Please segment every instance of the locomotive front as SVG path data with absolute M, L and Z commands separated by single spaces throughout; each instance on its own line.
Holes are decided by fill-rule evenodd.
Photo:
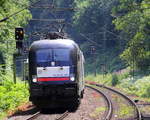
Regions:
M 69 40 L 39 40 L 41 41 L 34 42 L 31 46 L 29 53 L 29 78 L 30 94 L 30 99 L 34 104 L 42 106 L 43 104 L 52 103 L 53 103 L 53 106 L 55 101 L 56 104 L 56 101 L 60 102 L 70 100 L 77 100 L 79 96 L 79 89 L 78 87 L 79 81 L 77 73 L 77 61 L 78 47 L 73 41 Z

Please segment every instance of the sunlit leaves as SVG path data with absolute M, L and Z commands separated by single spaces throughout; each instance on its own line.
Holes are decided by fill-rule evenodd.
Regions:
M 25 9 L 25 10 L 11 17 L 6 21 L 0 23 L 0 42 L 1 48 L 0 46 L 0 51 L 4 51 L 0 53 L 3 53 L 5 57 L 6 55 L 7 57 L 5 58 L 9 59 L 12 55 L 12 52 L 13 54 L 15 50 L 15 46 L 14 31 L 15 27 L 22 26 L 22 27 L 26 25 L 27 24 L 27 20 L 31 18 L 31 14 L 30 14 L 29 10 Z M 2 19 L 6 17 L 8 17 L 13 14 L 29 5 L 29 0 L 18 0 L 20 1 L 12 0 L 1 0 L 0 3 L 0 19 Z
M 148 2 L 148 0 L 141 0 L 143 1 L 136 3 L 138 2 L 127 0 L 121 0 L 118 5 L 118 6 L 113 9 L 113 13 L 115 14 L 119 13 L 119 15 L 122 10 L 123 14 L 118 16 L 117 17 L 113 22 L 115 25 L 117 30 L 120 30 L 125 32 L 128 37 L 128 46 L 125 50 L 121 56 L 124 60 L 126 60 L 129 65 L 133 65 L 133 64 L 138 68 L 143 70 L 147 70 L 149 67 L 150 57 L 148 53 L 149 53 L 150 49 L 150 42 L 148 42 L 150 38 L 149 36 L 150 28 L 150 11 L 149 9 L 150 5 Z M 124 14 L 124 11 L 128 11 L 126 12 Z

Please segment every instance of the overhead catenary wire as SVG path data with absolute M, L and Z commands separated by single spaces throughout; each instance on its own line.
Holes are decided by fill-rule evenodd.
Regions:
M 57 12 L 57 8 L 59 12 L 60 11 L 73 10 L 75 8 L 63 8 L 65 7 L 61 8 L 59 6 L 59 8 L 54 5 L 55 1 L 53 0 L 52 0 L 51 5 L 38 5 L 37 8 L 48 7 L 53 8 L 49 11 L 50 13 L 54 19 L 32 19 L 29 21 L 36 21 L 49 22 L 53 22 L 49 24 L 52 24 L 55 23 L 53 24 L 58 23 L 58 25 L 53 25 L 53 26 L 58 32 L 63 32 L 63 30 L 66 24 L 65 23 L 66 20 L 64 19 L 58 19 L 55 14 L 53 14 L 56 10 Z M 49 26 L 45 25 L 47 26 L 41 28 L 43 32 L 44 30 L 45 29 Z M 35 35 L 40 35 L 38 31 L 38 34 Z M 32 6 L 35 7 L 37 6 Z M 51 26 L 52 26 L 52 25 L 49 25 Z
M 80 33 L 81 36 L 85 38 L 86 38 L 86 40 L 94 44 L 98 47 L 102 47 L 98 44 L 96 44 L 98 43 L 90 39 L 85 35 L 82 33 Z
M 65 19 L 32 19 L 29 21 L 36 21 L 49 22 L 56 22 L 61 23 L 65 22 Z
M 121 39 L 125 39 L 120 37 L 122 37 L 116 34 L 113 32 L 106 29 L 106 30 L 108 33 L 113 34 L 115 36 Z M 63 27 L 61 28 L 61 32 L 65 25 L 63 25 Z M 89 38 L 88 41 L 91 41 L 93 43 L 93 41 L 91 41 Z M 95 41 L 94 44 L 98 44 Z M 45 21 L 49 21 L 49 20 L 45 20 Z M 53 4 L 52 6 L 54 6 Z M 83 34 L 81 36 L 83 36 Z M 84 36 L 85 38 L 87 38 Z M 54 2 L 54 0 L 53 1 Z M 33 19 L 34 20 L 34 19 Z M 37 20 L 38 20 L 38 19 Z M 41 20 L 42 21 L 42 20 Z M 44 21 L 44 20 L 43 20 Z
M 23 8 L 20 10 L 2 19 L 0 21 L 1 22 L 7 21 L 8 19 L 20 13 L 26 9 L 27 9 L 36 4 L 40 2 L 42 0 L 38 0 L 38 1 L 33 3 L 31 0 L 31 2 L 32 4 Z

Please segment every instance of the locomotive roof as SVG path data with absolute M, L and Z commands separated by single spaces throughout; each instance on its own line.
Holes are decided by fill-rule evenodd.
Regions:
M 33 42 L 30 48 L 31 52 L 33 50 L 34 51 L 35 50 L 42 49 L 57 48 L 63 48 L 76 49 L 74 48 L 79 49 L 78 45 L 72 40 L 68 39 L 58 39 L 54 40 L 46 39 L 45 40 L 41 40 L 35 41 Z

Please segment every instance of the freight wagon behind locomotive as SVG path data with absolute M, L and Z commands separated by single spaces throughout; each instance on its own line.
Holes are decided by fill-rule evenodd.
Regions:
M 45 40 L 41 40 L 34 42 L 33 43 L 30 48 L 29 53 L 29 83 L 30 101 L 31 101 L 37 106 L 42 108 L 45 107 L 58 107 L 64 105 L 63 103 L 67 103 L 69 105 L 75 105 L 79 104 L 80 100 L 83 96 L 84 90 L 84 65 L 83 67 L 84 59 L 83 54 L 76 43 L 74 41 L 67 39 L 59 39 L 51 40 L 47 39 Z

